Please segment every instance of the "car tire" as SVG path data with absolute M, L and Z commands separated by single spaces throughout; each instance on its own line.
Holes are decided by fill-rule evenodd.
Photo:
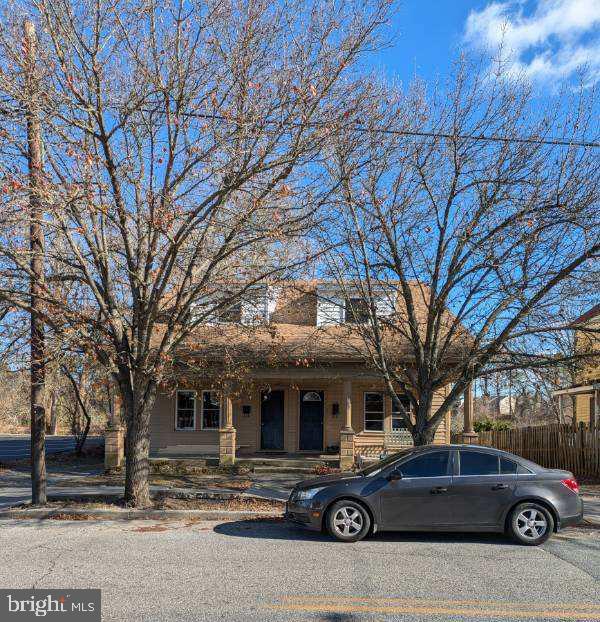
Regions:
M 364 507 L 360 504 L 351 500 L 340 500 L 332 505 L 327 514 L 326 526 L 330 535 L 336 539 L 343 542 L 355 542 L 361 540 L 369 533 L 371 526 L 371 520 L 369 514 Z
M 520 544 L 528 546 L 535 546 L 544 543 L 552 534 L 554 530 L 554 519 L 550 511 L 543 506 L 532 502 L 526 502 L 518 505 L 513 509 L 509 517 L 508 526 L 508 530 L 513 540 Z

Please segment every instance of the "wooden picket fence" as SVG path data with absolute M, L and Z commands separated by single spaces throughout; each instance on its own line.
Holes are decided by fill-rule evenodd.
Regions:
M 600 477 L 600 430 L 592 431 L 582 423 L 576 428 L 567 424 L 551 424 L 542 426 L 517 428 L 500 431 L 488 431 L 479 433 L 479 444 L 504 450 L 521 456 L 548 468 L 555 468 L 569 470 L 579 477 Z

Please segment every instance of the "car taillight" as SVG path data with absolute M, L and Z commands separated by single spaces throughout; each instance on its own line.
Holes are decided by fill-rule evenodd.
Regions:
M 579 493 L 579 486 L 576 480 L 571 478 L 567 479 L 565 479 L 561 480 L 561 483 L 575 493 Z

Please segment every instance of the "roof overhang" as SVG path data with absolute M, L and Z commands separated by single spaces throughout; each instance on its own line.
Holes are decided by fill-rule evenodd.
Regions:
M 556 397 L 563 395 L 569 395 L 588 394 L 593 395 L 595 391 L 600 391 L 600 383 L 594 383 L 596 384 L 588 385 L 576 386 L 558 390 L 552 392 L 552 396 Z

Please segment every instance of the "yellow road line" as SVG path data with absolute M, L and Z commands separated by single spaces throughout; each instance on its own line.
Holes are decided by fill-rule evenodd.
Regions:
M 327 596 L 308 595 L 304 596 L 283 597 L 282 602 L 296 604 L 337 603 L 391 603 L 408 604 L 418 606 L 470 606 L 486 606 L 497 607 L 501 609 L 526 607 L 535 608 L 567 610 L 580 610 L 591 611 L 600 615 L 600 604 L 584 604 L 571 602 L 553 603 L 539 603 L 475 599 L 469 600 L 425 599 L 401 597 L 375 597 Z
M 304 612 L 353 613 L 411 614 L 440 615 L 454 615 L 468 617 L 529 618 L 545 618 L 573 620 L 580 620 L 590 622 L 600 620 L 600 610 L 594 611 L 584 611 L 549 609 L 510 610 L 502 609 L 490 609 L 444 606 L 400 604 L 387 606 L 379 605 L 351 605 L 321 602 L 317 603 L 296 604 L 292 603 L 267 605 L 268 609 Z

